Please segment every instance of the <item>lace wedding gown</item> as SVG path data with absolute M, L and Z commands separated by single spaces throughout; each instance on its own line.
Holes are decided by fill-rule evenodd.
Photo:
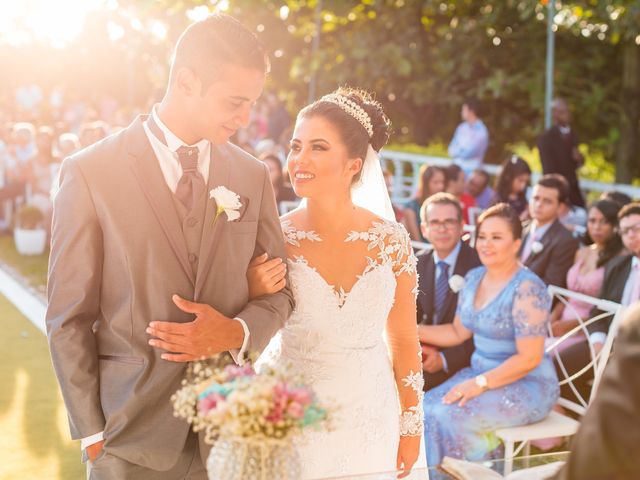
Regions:
M 365 232 L 351 232 L 346 240 L 355 253 L 366 256 L 366 267 L 347 294 L 343 288 L 334 289 L 302 255 L 288 259 L 291 286 L 296 300 L 296 307 L 284 328 L 273 339 L 257 363 L 289 368 L 314 388 L 320 402 L 327 406 L 330 416 L 328 429 L 306 431 L 299 446 L 304 479 L 334 478 L 395 470 L 400 435 L 423 436 L 422 389 L 423 382 L 415 319 L 416 263 L 407 234 L 403 227 L 393 222 L 377 221 Z M 291 251 L 301 252 L 301 243 L 322 241 L 314 232 L 299 231 L 290 222 L 284 221 L 283 230 Z M 426 467 L 426 457 L 423 446 L 414 468 Z M 412 473 L 411 478 L 428 478 L 424 471 Z M 396 478 L 388 475 L 374 478 Z

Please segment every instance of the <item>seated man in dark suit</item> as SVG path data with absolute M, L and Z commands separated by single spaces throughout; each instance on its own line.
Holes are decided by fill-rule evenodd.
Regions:
M 562 224 L 558 218 L 561 204 L 567 201 L 568 195 L 568 184 L 560 175 L 550 174 L 542 177 L 534 187 L 532 197 L 529 203 L 529 209 L 532 220 L 529 226 L 525 229 L 520 254 L 521 261 L 547 284 L 561 287 L 565 287 L 567 273 L 573 263 L 579 242 Z
M 619 231 L 625 247 L 631 254 L 612 259 L 605 269 L 605 277 L 599 298 L 618 303 L 624 306 L 628 306 L 640 300 L 640 203 L 631 203 L 622 208 L 618 214 L 618 221 Z M 580 371 L 583 367 L 589 363 L 591 356 L 587 341 L 586 340 L 569 347 L 561 352 L 561 359 L 570 374 Z M 590 340 L 596 353 L 600 351 L 606 339 L 612 318 L 608 317 L 593 323 L 588 326 Z M 574 384 L 583 398 L 588 399 L 592 377 L 592 371 L 588 371 L 575 380 Z M 574 398 L 569 386 L 563 386 L 562 394 L 563 398 Z M 598 315 L 599 311 L 595 310 L 591 313 L 592 317 Z
M 463 229 L 463 215 L 460 203 L 454 196 L 446 193 L 438 193 L 428 198 L 421 209 L 421 227 L 423 235 L 431 242 L 434 250 L 421 252 L 418 257 L 419 290 L 417 304 L 418 324 L 433 325 L 445 323 L 452 323 L 455 315 L 460 285 L 456 285 L 456 281 L 462 280 L 469 270 L 480 265 L 476 251 L 460 240 Z M 436 387 L 458 371 L 469 365 L 473 347 L 472 338 L 461 345 L 440 350 L 428 345 L 428 338 L 421 338 L 423 354 L 423 367 L 425 378 L 425 391 Z
M 569 480 L 640 479 L 640 463 L 638 459 L 640 455 L 640 412 L 640 304 L 636 303 L 625 316 L 616 341 L 616 351 L 605 371 L 595 397 L 581 422 L 581 426 L 571 442 L 571 453 L 568 462 L 553 480 Z M 640 239 L 640 232 L 635 235 Z

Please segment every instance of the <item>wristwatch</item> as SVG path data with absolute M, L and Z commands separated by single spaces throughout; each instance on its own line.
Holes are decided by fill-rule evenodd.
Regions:
M 483 391 L 485 391 L 489 389 L 487 378 L 484 375 L 480 374 L 482 375 L 477 375 L 474 380 L 476 385 L 480 387 Z

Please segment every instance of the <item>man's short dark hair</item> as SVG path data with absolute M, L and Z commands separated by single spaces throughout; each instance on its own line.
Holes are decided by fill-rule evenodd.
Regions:
M 427 198 L 422 205 L 420 211 L 420 217 L 422 222 L 425 223 L 427 222 L 427 210 L 430 205 L 451 205 L 456 209 L 458 220 L 462 222 L 463 214 L 462 207 L 459 200 L 451 194 L 445 192 L 441 192 L 433 195 Z
M 176 72 L 181 68 L 185 67 L 191 69 L 202 80 L 203 90 L 207 89 L 215 79 L 223 65 L 230 64 L 261 71 L 267 73 L 270 67 L 269 60 L 264 47 L 258 39 L 256 35 L 231 16 L 225 14 L 217 13 L 190 25 L 183 33 L 177 43 L 172 64 L 170 82 L 174 82 Z
M 480 111 L 481 107 L 479 102 L 477 99 L 473 98 L 469 98 L 464 101 L 464 105 L 466 105 L 469 110 L 473 111 L 475 115 L 479 117 L 481 112 Z
M 569 199 L 569 185 L 566 179 L 562 176 L 558 174 L 548 174 L 541 177 L 538 182 L 537 185 L 547 188 L 555 189 L 558 193 L 558 197 L 559 203 L 568 203 Z
M 640 215 L 640 202 L 633 202 L 635 203 L 630 203 L 626 205 L 619 211 L 618 216 L 618 221 L 628 216 L 635 215 Z

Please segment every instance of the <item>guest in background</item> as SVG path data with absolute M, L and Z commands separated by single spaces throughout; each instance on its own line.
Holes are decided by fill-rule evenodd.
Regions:
M 484 169 L 475 169 L 472 173 L 467 182 L 466 187 L 467 192 L 474 197 L 477 207 L 484 210 L 490 207 L 495 193 L 493 189 L 489 186 L 490 176 Z
M 458 199 L 447 193 L 439 193 L 427 198 L 421 210 L 422 232 L 434 248 L 418 254 L 417 270 L 419 279 L 417 305 L 417 320 L 420 325 L 433 325 L 452 324 L 455 315 L 460 285 L 451 285 L 451 278 L 462 280 L 469 270 L 480 265 L 480 261 L 475 250 L 460 240 L 463 230 L 462 209 Z M 440 349 L 426 344 L 422 344 L 423 368 L 425 380 L 425 390 L 429 390 L 439 385 L 463 368 L 468 367 L 473 349 L 473 341 L 471 338 L 456 346 Z
M 71 132 L 67 132 L 61 134 L 58 138 L 57 146 L 58 154 L 57 156 L 63 160 L 68 157 L 82 148 L 79 140 L 78 136 Z
M 394 176 L 390 171 L 385 169 L 383 172 L 385 182 L 389 196 L 392 201 L 392 207 L 394 212 L 395 218 L 397 222 L 402 223 L 403 216 L 403 212 L 401 208 L 397 206 L 396 202 L 393 202 L 394 196 Z
M 465 174 L 461 167 L 455 164 L 451 164 L 444 170 L 446 182 L 445 191 L 453 196 L 461 203 L 463 211 L 463 219 L 466 224 L 469 224 L 469 209 L 476 206 L 474 197 L 465 191 Z
M 573 263 L 579 242 L 562 224 L 558 219 L 560 204 L 567 201 L 568 193 L 567 182 L 559 175 L 552 174 L 543 176 L 534 187 L 529 209 L 532 220 L 526 230 L 520 253 L 521 262 L 548 284 L 562 287 L 566 285 L 567 272 Z
M 637 304 L 626 313 L 616 340 L 616 350 L 604 372 L 598 392 L 582 420 L 577 433 L 572 439 L 569 459 L 560 472 L 555 476 L 553 480 L 630 480 L 640 478 L 640 427 L 640 381 L 640 304 Z
M 619 233 L 623 243 L 629 254 L 620 256 L 610 261 L 606 266 L 604 280 L 598 298 L 618 303 L 626 307 L 640 301 L 640 203 L 631 203 L 622 208 L 618 214 Z M 578 372 L 591 361 L 591 351 L 586 340 L 572 345 L 560 353 L 562 361 L 569 374 Z M 594 351 L 598 353 L 602 348 L 609 333 L 612 318 L 608 317 L 587 326 L 589 333 L 589 341 L 593 346 Z M 572 382 L 582 397 L 588 399 L 591 386 L 592 370 L 590 369 L 585 373 Z M 568 386 L 563 386 L 562 397 L 571 399 L 574 394 Z M 591 313 L 592 317 L 601 313 L 595 308 Z
M 602 200 L 605 199 L 610 200 L 618 204 L 621 208 L 628 204 L 632 202 L 632 198 L 628 195 L 622 192 L 614 190 L 609 190 L 611 191 L 604 192 L 598 197 Z
M 516 212 L 522 221 L 527 220 L 529 216 L 528 203 L 526 193 L 529 186 L 532 172 L 527 162 L 520 157 L 514 154 L 504 161 L 500 172 L 496 180 L 495 189 L 495 195 L 492 204 L 503 203 L 509 204 Z
M 403 223 L 409 233 L 411 240 L 425 242 L 426 240 L 422 235 L 420 228 L 420 209 L 425 200 L 430 196 L 436 193 L 443 192 L 445 188 L 445 173 L 440 167 L 432 166 L 427 166 L 426 164 L 421 167 L 418 187 L 416 197 L 408 203 L 407 203 L 403 212 Z
M 579 186 L 577 171 L 584 164 L 584 158 L 578 149 L 578 139 L 570 124 L 571 116 L 567 102 L 563 99 L 557 98 L 552 101 L 552 110 L 553 126 L 540 135 L 537 141 L 544 175 L 551 174 L 558 174 L 563 176 L 569 184 L 569 200 L 572 206 L 585 207 L 584 199 Z
M 603 285 L 605 273 L 605 267 L 609 261 L 621 254 L 623 247 L 622 241 L 616 230 L 620 208 L 617 204 L 609 200 L 599 200 L 592 205 L 588 212 L 587 229 L 585 237 L 585 245 L 577 251 L 574 264 L 567 273 L 567 288 L 574 292 L 580 293 L 593 297 L 598 297 Z M 551 318 L 553 335 L 560 337 L 578 325 L 578 317 L 584 321 L 589 318 L 591 305 L 571 298 L 566 306 L 563 302 L 558 302 L 554 307 Z
M 270 178 L 276 199 L 276 203 L 280 212 L 280 203 L 284 201 L 295 201 L 297 198 L 291 189 L 286 187 L 284 183 L 284 173 L 283 166 L 278 156 L 273 153 L 264 153 L 259 158 L 262 162 L 266 164 L 269 170 Z
M 574 236 L 578 238 L 584 235 L 586 231 L 587 217 L 587 212 L 583 207 L 572 206 L 568 199 L 560 205 L 559 216 L 559 220 Z
M 454 163 L 460 166 L 464 171 L 467 177 L 475 170 L 482 167 L 485 155 L 489 142 L 489 134 L 485 125 L 479 117 L 479 104 L 477 100 L 473 99 L 467 99 L 463 105 L 461 111 L 461 116 L 463 121 L 456 129 L 448 149 L 449 156 L 453 159 Z
M 543 350 L 549 318 L 550 300 L 544 283 L 533 273 L 519 264 L 517 255 L 521 242 L 522 225 L 516 212 L 506 204 L 497 204 L 479 216 L 476 248 L 483 266 L 471 270 L 467 275 L 458 302 L 457 312 L 453 323 L 433 326 L 419 325 L 418 329 L 421 342 L 445 348 L 457 345 L 473 337 L 475 349 L 471 359 L 471 366 L 460 371 L 438 387 L 426 392 L 424 399 L 424 426 L 428 465 L 439 465 L 444 455 L 476 462 L 485 459 L 501 444 L 494 433 L 496 429 L 533 423 L 546 417 L 557 400 L 559 392 L 558 382 L 553 363 Z

